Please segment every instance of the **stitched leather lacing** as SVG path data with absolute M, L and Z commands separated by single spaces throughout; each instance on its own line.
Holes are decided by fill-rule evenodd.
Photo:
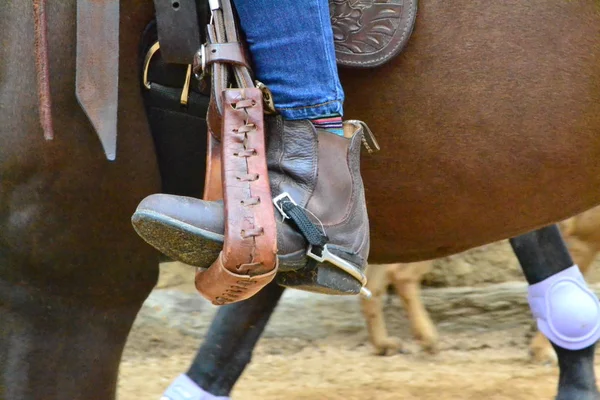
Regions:
M 242 110 L 246 113 L 246 117 L 244 119 L 244 125 L 234 130 L 237 134 L 242 136 L 241 143 L 244 149 L 233 154 L 235 157 L 247 158 L 257 156 L 257 152 L 256 149 L 248 147 L 248 135 L 254 134 L 257 132 L 256 125 L 249 122 L 249 117 L 247 109 L 256 106 L 256 101 L 252 99 L 243 99 L 231 104 L 235 110 Z M 265 232 L 262 227 L 256 227 L 252 229 L 245 229 L 241 230 L 241 236 L 244 238 L 256 237 L 261 235 Z M 259 179 L 259 174 L 253 173 L 248 174 L 243 174 L 236 176 L 237 180 L 244 182 L 251 182 Z M 259 204 L 261 199 L 257 196 L 251 196 L 251 197 L 241 200 L 241 204 L 247 207 Z M 247 267 L 248 263 L 243 265 Z M 262 263 L 256 263 L 259 265 Z

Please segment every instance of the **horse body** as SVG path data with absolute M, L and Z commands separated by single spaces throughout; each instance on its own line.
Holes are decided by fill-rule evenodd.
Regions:
M 347 116 L 365 119 L 376 133 L 383 150 L 376 156 L 362 159 L 373 230 L 372 262 L 397 262 L 433 258 L 517 234 L 566 217 L 600 203 L 600 136 L 600 104 L 597 87 L 600 19 L 593 1 L 564 2 L 556 0 L 516 1 L 490 5 L 482 1 L 446 2 L 435 0 L 423 2 L 414 37 L 402 56 L 376 71 L 343 71 L 342 77 L 348 97 Z M 152 16 L 152 2 L 121 0 L 119 131 L 117 162 L 106 162 L 99 142 L 75 98 L 75 0 L 48 1 L 50 68 L 55 140 L 44 142 L 38 117 L 35 78 L 32 3 L 10 1 L 0 9 L 0 123 L 0 372 L 0 399 L 57 398 L 113 399 L 119 358 L 130 327 L 141 304 L 155 283 L 157 274 L 156 254 L 136 236 L 128 221 L 139 200 L 160 188 L 154 153 L 139 92 L 138 42 L 143 28 Z
M 415 31 L 407 47 L 397 59 L 377 70 L 341 70 L 342 83 L 347 94 L 346 116 L 366 120 L 374 132 L 383 150 L 371 157 L 364 156 L 362 162 L 372 229 L 371 262 L 384 263 L 415 261 L 443 256 L 497 240 L 517 235 L 566 218 L 594 206 L 600 198 L 600 10 L 594 0 L 567 2 L 558 0 L 512 1 L 491 4 L 482 0 L 451 2 L 424 0 L 420 5 Z
M 158 275 L 156 255 L 132 230 L 129 219 L 139 200 L 148 193 L 160 190 L 154 151 L 139 93 L 137 49 L 140 33 L 152 15 L 152 5 L 131 1 L 122 3 L 123 14 L 130 17 L 122 19 L 121 92 L 119 159 L 116 163 L 107 162 L 97 138 L 74 96 L 75 59 L 75 1 L 48 1 L 50 65 L 55 140 L 44 142 L 38 116 L 38 102 L 36 98 L 32 2 L 14 1 L 6 2 L 0 11 L 0 122 L 0 399 L 113 399 L 120 356 L 131 325 L 142 303 L 154 285 Z

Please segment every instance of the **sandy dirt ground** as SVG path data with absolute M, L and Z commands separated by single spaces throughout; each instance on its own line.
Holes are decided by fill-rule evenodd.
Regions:
M 432 356 L 418 352 L 414 345 L 409 346 L 409 352 L 388 357 L 373 356 L 370 346 L 361 341 L 362 337 L 334 335 L 315 342 L 295 339 L 264 339 L 256 350 L 252 364 L 245 372 L 232 394 L 232 399 L 247 400 L 303 399 L 355 400 L 419 399 L 424 400 L 455 399 L 524 399 L 553 399 L 558 372 L 554 366 L 529 365 L 523 341 L 510 339 L 523 337 L 523 329 L 482 335 L 465 335 L 449 334 L 444 337 L 440 354 Z M 161 338 L 156 331 L 134 331 L 122 365 L 118 399 L 122 400 L 157 399 L 173 378 L 187 368 L 197 348 L 198 340 L 171 332 Z
M 399 303 L 394 298 L 395 309 L 386 311 L 392 322 L 391 331 L 406 342 L 404 353 L 386 357 L 376 356 L 367 341 L 366 332 L 356 299 L 349 299 L 343 307 L 304 303 L 290 310 L 280 305 L 256 350 L 251 364 L 241 377 L 232 394 L 233 400 L 306 400 L 310 399 L 345 400 L 376 400 L 399 399 L 442 400 L 459 399 L 511 400 L 554 399 L 558 369 L 551 365 L 532 365 L 529 361 L 527 347 L 532 325 L 522 322 L 485 327 L 447 322 L 438 324 L 441 338 L 439 353 L 435 355 L 423 354 L 412 340 L 406 321 L 399 311 Z M 212 315 L 201 309 L 200 315 L 189 315 L 203 323 L 193 333 L 172 324 L 152 322 L 140 317 L 130 336 L 121 368 L 118 396 L 119 400 L 159 399 L 160 395 L 175 377 L 186 370 L 195 354 Z M 181 273 L 170 270 L 171 274 L 163 274 L 162 286 L 183 293 L 191 292 L 189 271 Z M 493 270 L 494 281 L 501 281 L 502 262 L 514 263 L 505 246 L 491 248 L 497 269 L 490 265 L 483 269 Z M 480 250 L 465 257 L 441 262 L 442 268 L 452 268 L 452 262 L 469 269 L 477 265 Z M 515 278 L 515 269 L 506 270 L 506 279 Z M 167 312 L 161 318 L 166 321 L 171 318 Z M 290 303 L 284 297 L 283 305 Z

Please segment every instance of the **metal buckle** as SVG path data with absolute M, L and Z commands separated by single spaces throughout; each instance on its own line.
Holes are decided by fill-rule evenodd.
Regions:
M 160 45 L 158 41 L 152 45 L 146 54 L 144 62 L 143 75 L 143 85 L 150 91 L 152 83 L 148 79 L 149 66 L 152 59 L 156 52 L 160 49 Z M 183 105 L 187 105 L 188 103 L 191 79 L 192 65 L 188 65 L 186 76 L 182 90 L 180 98 L 180 103 Z
M 218 0 L 209 0 L 209 4 L 211 11 L 213 11 L 217 10 L 221 8 L 220 1 Z
M 255 84 L 258 89 L 260 89 L 263 95 L 264 111 L 265 114 L 270 115 L 276 114 L 276 110 L 272 94 L 269 88 L 260 81 L 256 80 Z
M 146 54 L 144 63 L 143 76 L 143 83 L 146 88 L 150 90 L 151 88 L 151 82 L 148 81 L 148 76 L 149 66 L 153 56 L 160 49 L 160 45 L 158 41 L 152 45 Z
M 360 282 L 362 287 L 360 293 L 363 297 L 370 298 L 371 292 L 365 287 L 367 283 L 367 279 L 365 274 L 357 270 L 352 264 L 340 257 L 330 252 L 327 245 L 323 245 L 320 257 L 313 252 L 313 246 L 310 244 L 306 255 L 320 263 L 327 262 L 342 270 Z
M 284 220 L 286 219 L 290 219 L 290 218 L 283 210 L 280 204 L 281 201 L 285 199 L 292 203 L 293 205 L 297 206 L 297 204 L 291 197 L 287 192 L 283 192 L 283 193 L 277 196 L 272 200 L 274 205 L 284 218 Z
M 196 53 L 195 52 L 193 63 L 193 67 L 192 69 L 196 78 L 200 81 L 204 78 L 205 74 L 206 64 L 206 48 L 204 43 Z
M 192 66 L 191 64 L 188 64 L 185 81 L 184 84 L 180 98 L 180 103 L 183 105 L 187 105 L 188 103 L 190 87 L 191 76 Z

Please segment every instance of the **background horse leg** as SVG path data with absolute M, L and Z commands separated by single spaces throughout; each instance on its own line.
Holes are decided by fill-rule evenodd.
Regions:
M 253 350 L 282 295 L 284 288 L 272 282 L 249 300 L 221 307 L 215 316 L 205 339 L 190 367 L 187 372 L 187 376 L 193 380 L 199 387 L 215 396 L 228 396 L 244 370 L 251 360 Z
M 433 261 L 424 261 L 407 264 L 395 264 L 389 268 L 389 277 L 396 290 L 396 292 L 401 299 L 411 325 L 411 329 L 414 337 L 419 343 L 422 349 L 430 353 L 437 352 L 438 336 L 437 330 L 423 304 L 421 296 L 421 283 L 423 276 L 431 270 L 433 266 Z
M 371 265 L 367 270 L 368 282 L 367 286 L 372 293 L 371 299 L 361 298 L 361 306 L 363 315 L 366 321 L 370 341 L 375 348 L 378 355 L 387 355 L 392 354 L 403 348 L 401 340 L 388 334 L 383 311 L 383 296 L 387 293 L 388 285 L 393 284 L 406 312 L 414 336 L 424 350 L 428 352 L 436 352 L 438 337 L 437 331 L 424 306 L 420 294 L 420 288 L 422 277 L 432 269 L 432 260 L 412 263 L 401 263 L 382 265 Z
M 370 342 L 375 348 L 376 355 L 388 355 L 396 353 L 402 349 L 402 342 L 399 338 L 390 336 L 387 329 L 383 312 L 383 298 L 386 294 L 390 283 L 388 271 L 389 265 L 369 265 L 366 272 L 368 281 L 367 288 L 371 291 L 372 295 L 369 299 L 361 297 L 360 301 L 362 313 L 366 323 Z
M 557 224 L 510 239 L 510 243 L 520 263 L 528 283 L 533 286 L 565 271 L 573 265 L 570 255 L 562 239 Z M 600 395 L 597 389 L 594 370 L 594 352 L 595 344 L 576 350 L 569 350 L 552 343 L 557 353 L 560 372 L 557 400 L 595 400 L 600 399 Z

